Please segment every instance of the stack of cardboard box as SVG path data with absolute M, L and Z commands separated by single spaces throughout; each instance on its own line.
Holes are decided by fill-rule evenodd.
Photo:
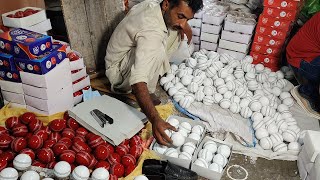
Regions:
M 47 31 L 51 30 L 52 28 L 50 20 L 51 19 L 47 19 L 46 13 L 44 9 L 33 7 L 26 7 L 19 9 L 9 12 L 2 14 L 2 17 L 3 25 L 7 27 L 14 28 L 22 28 L 43 34 L 47 34 Z
M 240 60 L 244 58 L 248 52 L 250 47 L 252 35 L 256 24 L 255 17 L 253 14 L 241 12 L 231 11 L 229 11 L 226 19 L 225 20 L 223 28 L 221 35 L 221 39 L 219 41 L 219 47 L 217 51 L 217 52 L 222 53 L 226 53 L 231 55 Z
M 201 30 L 202 18 L 202 14 L 205 12 L 203 11 L 200 12 L 195 14 L 193 19 L 189 20 L 188 22 L 192 30 L 192 41 L 194 45 L 194 49 L 195 51 L 199 51 L 200 49 L 200 42 Z
M 15 28 L 7 32 L 0 34 L 0 60 L 0 84 L 3 96 L 6 101 L 12 103 L 17 106 L 26 108 L 31 111 L 46 115 L 50 115 L 67 110 L 73 107 L 74 103 L 78 103 L 72 94 L 90 85 L 89 78 L 84 69 L 83 59 L 79 58 L 73 58 L 71 64 L 67 56 L 67 45 L 59 43 L 53 42 L 50 36 L 45 35 L 20 28 Z M 70 72 L 75 70 L 79 71 L 72 73 Z
M 303 180 L 316 180 L 320 179 L 320 144 L 319 140 L 320 136 L 320 132 L 316 131 L 312 131 L 308 131 L 307 130 L 303 141 L 304 143 L 302 150 L 299 154 L 297 164 L 298 162 L 298 166 L 300 177 Z
M 290 33 L 292 26 L 296 19 L 302 6 L 303 2 L 301 1 L 272 0 L 264 1 L 264 9 L 262 14 L 260 15 L 256 30 L 256 32 L 253 43 L 251 49 L 250 55 L 254 57 L 254 64 L 261 63 L 275 71 L 279 69 L 281 56 L 286 44 L 287 38 Z

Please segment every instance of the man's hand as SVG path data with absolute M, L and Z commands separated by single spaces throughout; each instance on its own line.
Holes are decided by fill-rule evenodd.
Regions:
M 172 142 L 172 141 L 167 135 L 165 132 L 166 129 L 170 130 L 177 131 L 175 127 L 174 127 L 168 123 L 164 121 L 160 118 L 156 118 L 158 119 L 153 120 L 152 128 L 153 132 L 153 135 L 159 144 L 169 146 Z
M 184 40 L 184 35 L 186 35 L 188 40 L 188 43 L 189 45 L 192 39 L 192 30 L 188 23 L 185 23 L 187 24 L 180 28 L 182 29 L 179 30 L 180 36 L 181 34 L 181 39 Z

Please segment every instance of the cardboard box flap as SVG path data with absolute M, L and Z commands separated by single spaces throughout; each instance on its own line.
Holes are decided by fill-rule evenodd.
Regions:
M 119 145 L 124 139 L 129 139 L 141 130 L 144 126 L 144 124 L 147 120 L 145 115 L 134 108 L 116 99 L 106 95 L 102 95 L 104 96 L 97 97 L 79 104 L 75 107 L 69 111 L 69 115 L 78 121 L 81 125 L 94 132 L 100 135 L 107 141 L 114 145 Z M 93 109 L 97 109 L 113 118 L 114 122 L 113 124 L 105 124 L 104 128 L 102 128 L 90 113 Z

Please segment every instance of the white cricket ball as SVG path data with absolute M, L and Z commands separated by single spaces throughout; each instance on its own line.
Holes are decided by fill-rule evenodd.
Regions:
M 286 144 L 282 142 L 276 145 L 275 144 L 273 148 L 274 152 L 287 152 L 288 149 Z
M 288 111 L 289 110 L 288 106 L 284 104 L 280 104 L 277 108 L 277 110 L 281 113 L 285 111 Z
M 265 124 L 263 120 L 257 120 L 259 121 L 254 121 L 252 127 L 253 125 L 254 130 L 256 130 L 256 131 L 262 128 L 265 129 Z
M 214 86 L 217 87 L 226 83 L 224 81 L 222 78 L 218 78 L 214 80 Z
M 192 142 L 188 142 L 184 144 L 182 148 L 182 151 L 185 152 L 186 152 L 192 155 L 194 152 L 196 148 L 195 144 Z
M 61 161 L 57 163 L 54 167 L 54 175 L 58 178 L 65 178 L 69 176 L 71 172 L 71 167 L 69 163 L 65 161 Z
M 281 102 L 284 104 L 289 107 L 292 107 L 294 105 L 294 101 L 293 98 L 289 97 L 287 98 L 286 98 Z
M 160 154 L 164 154 L 168 148 L 167 146 L 161 145 L 157 143 L 155 143 L 153 147 L 153 150 L 159 153 Z
M 261 139 L 259 143 L 262 148 L 266 150 L 270 150 L 273 146 L 273 143 L 270 137 L 265 137 Z
M 291 98 L 291 94 L 288 92 L 282 92 L 279 97 L 281 101 L 282 100 L 283 100 L 287 98 Z
M 297 142 L 292 142 L 288 144 L 288 150 L 297 151 L 299 151 L 301 149 L 301 145 Z
M 207 161 L 201 158 L 199 158 L 195 160 L 194 164 L 195 164 L 199 166 L 204 168 L 208 168 L 208 163 L 206 162 Z
M 213 157 L 213 153 L 207 149 L 201 149 L 198 154 L 198 158 L 201 158 L 206 160 L 206 162 L 208 162 L 212 161 Z
M 217 105 L 223 98 L 223 97 L 220 93 L 216 93 L 213 95 L 214 101 Z
M 180 122 L 179 129 L 183 129 L 184 130 L 188 133 L 190 133 L 192 128 L 191 124 L 187 122 L 182 122 L 181 124 Z
M 269 135 L 268 131 L 264 128 L 259 128 L 261 129 L 257 129 L 255 133 L 256 138 L 259 140 L 260 140 L 265 137 L 268 137 Z
M 241 116 L 244 118 L 249 118 L 252 114 L 252 112 L 249 107 L 244 107 L 246 108 L 242 108 L 240 112 Z
M 232 102 L 228 99 L 222 99 L 220 102 L 220 107 L 224 109 L 228 109 L 230 107 L 231 103 Z
M 207 149 L 209 151 L 213 154 L 216 153 L 217 149 L 217 144 L 213 141 L 210 140 L 206 142 L 203 144 L 203 149 Z
M 222 172 L 223 168 L 222 166 L 216 163 L 212 163 L 209 167 L 209 171 L 210 170 L 220 173 Z
M 165 151 L 164 155 L 175 158 L 178 158 L 179 154 L 179 153 L 176 149 L 172 148 L 168 148 L 166 152 Z
M 180 121 L 174 118 L 170 118 L 168 121 L 169 124 L 176 128 L 178 128 L 180 123 L 178 122 Z
M 179 159 L 183 159 L 190 160 L 192 159 L 192 157 L 189 153 L 185 152 L 181 152 L 178 157 Z
M 197 141 L 199 141 L 201 137 L 199 134 L 195 133 L 191 133 L 188 137 Z
M 293 142 L 297 140 L 297 134 L 292 130 L 287 129 L 287 130 L 284 131 L 282 135 L 284 140 L 285 141 L 291 143 L 289 142 Z
M 231 152 L 231 150 L 229 146 L 225 145 L 220 145 L 217 150 L 218 155 L 219 154 L 221 154 L 225 157 L 228 158 L 230 156 Z
M 270 138 L 273 144 L 275 145 L 279 143 L 282 143 L 283 142 L 283 138 L 281 134 L 279 133 L 275 133 L 271 135 L 270 134 Z
M 91 175 L 92 180 L 105 180 L 109 178 L 109 171 L 107 169 L 103 168 L 99 168 L 95 169 L 92 173 L 92 177 Z
M 253 102 L 252 100 L 250 104 L 249 105 L 250 109 L 254 112 L 259 112 L 262 107 L 261 103 L 259 101 L 255 100 Z
M 26 170 L 30 167 L 31 167 L 32 160 L 30 156 L 26 154 L 20 154 L 18 155 L 14 158 L 13 163 L 14 168 L 20 171 L 22 171 Z
M 221 154 L 216 154 L 213 158 L 213 162 L 218 164 L 222 166 L 223 168 L 227 163 L 227 158 Z
M 3 180 L 17 180 L 19 178 L 19 174 L 18 174 L 17 170 L 11 167 L 8 167 L 4 169 L 0 172 L 0 179 Z
M 232 103 L 231 104 L 229 108 L 231 112 L 235 114 L 240 112 L 241 108 L 239 104 L 234 102 Z
M 259 112 L 254 112 L 251 117 L 252 120 L 255 121 L 259 121 L 263 120 L 263 115 Z
M 181 146 L 182 145 L 185 143 L 185 137 L 179 132 L 174 132 L 171 137 L 172 141 L 172 144 L 177 147 Z
M 140 176 L 136 176 L 133 180 L 149 180 L 146 176 L 142 175 L 138 175 Z
M 233 96 L 230 98 L 231 102 L 233 102 L 239 104 L 241 100 L 238 96 Z
M 30 170 L 25 172 L 24 172 L 20 178 L 20 180 L 40 180 L 40 175 L 35 171 Z
M 195 133 L 199 135 L 203 135 L 202 134 L 204 131 L 204 127 L 200 125 L 194 125 L 196 126 L 192 127 L 192 131 L 190 132 Z

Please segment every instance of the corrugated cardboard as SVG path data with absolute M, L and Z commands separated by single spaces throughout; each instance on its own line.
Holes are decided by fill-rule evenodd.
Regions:
M 316 131 L 307 130 L 304 140 L 304 149 L 306 154 L 308 158 L 311 162 L 315 162 L 316 157 L 320 154 L 320 142 L 319 140 L 320 136 L 320 132 Z
M 27 107 L 27 105 L 24 105 L 16 103 L 11 102 L 4 100 L 4 104 L 6 105 L 9 104 L 9 107 L 22 108 L 26 109 Z
M 249 44 L 251 41 L 252 35 L 248 34 L 244 34 L 240 33 L 227 31 L 223 30 L 221 35 L 221 39 L 227 40 L 230 41 L 237 42 L 245 44 Z
M 24 94 L 23 88 L 22 87 L 22 83 L 12 82 L 8 81 L 0 80 L 0 88 L 3 90 L 11 92 L 20 94 Z
M 225 21 L 224 28 L 224 30 L 230 31 L 241 32 L 239 33 L 249 34 L 253 34 L 253 31 L 255 27 L 255 25 L 249 25 L 236 23 L 228 21 Z
M 224 49 L 219 47 L 217 50 L 217 52 L 221 54 L 221 53 L 225 53 L 230 55 L 234 57 L 234 58 L 238 60 L 242 60 L 246 55 L 245 53 L 238 52 L 230 50 Z
M 219 47 L 225 49 L 227 49 L 243 53 L 247 54 L 246 53 L 248 52 L 249 48 L 249 44 L 243 44 L 235 42 L 225 40 L 221 39 L 220 39 L 219 43 Z
M 84 68 L 79 71 L 75 73 L 73 73 L 71 74 L 72 78 L 72 82 L 73 82 L 83 77 L 87 76 L 86 68 Z
M 83 89 L 84 88 L 90 85 L 90 78 L 88 75 L 87 77 L 79 82 L 78 82 L 74 84 L 73 85 L 73 92 L 76 92 Z
M 225 14 L 221 16 L 213 16 L 209 14 L 203 14 L 203 20 L 202 18 L 203 23 L 217 25 L 219 25 L 217 26 L 221 25 L 226 16 L 226 14 Z
M 40 33 L 43 33 L 48 31 L 52 29 L 51 23 L 50 19 L 48 19 L 39 23 L 28 27 L 24 27 L 25 29 Z
M 202 23 L 202 26 L 201 31 L 204 32 L 215 34 L 220 34 L 220 29 L 221 31 L 222 27 L 220 24 L 219 26 L 215 25 L 208 24 Z
M 12 102 L 17 103 L 23 105 L 27 104 L 26 103 L 25 99 L 25 95 L 24 94 L 20 94 L 7 91 L 3 90 L 1 91 L 4 99 L 5 100 L 9 102 Z
M 218 44 L 209 42 L 203 41 L 201 41 L 200 47 L 201 49 L 205 49 L 211 51 L 216 51 L 217 47 L 217 45 Z
M 202 32 L 200 38 L 201 41 L 205 41 L 217 44 L 218 40 L 220 35 L 212 34 L 204 32 Z

